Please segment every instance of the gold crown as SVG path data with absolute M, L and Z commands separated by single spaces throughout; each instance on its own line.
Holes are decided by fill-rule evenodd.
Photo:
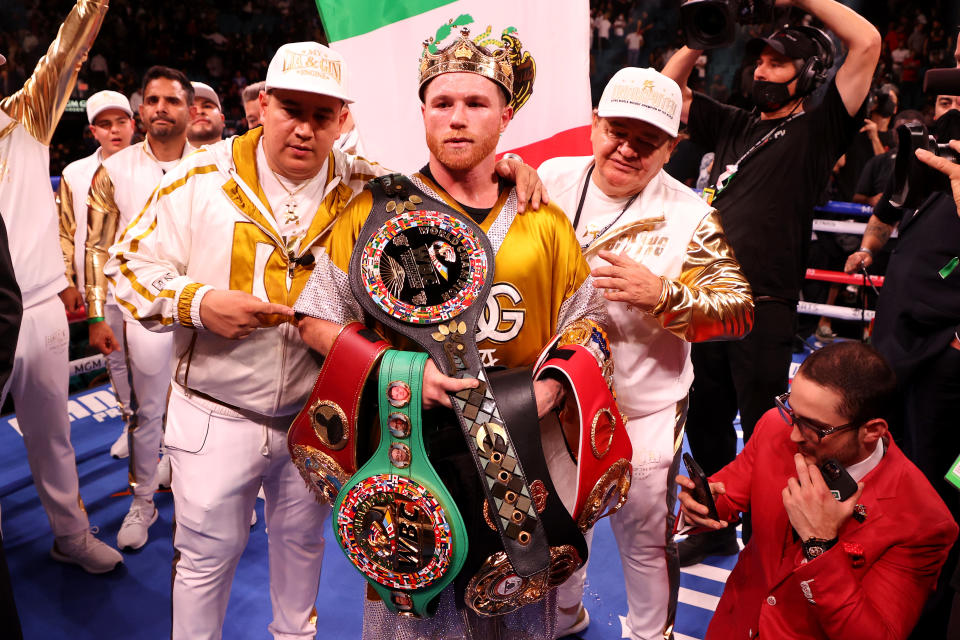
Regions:
M 453 72 L 468 72 L 478 74 L 494 81 L 506 91 L 509 103 L 517 110 L 526 102 L 532 92 L 532 87 L 535 71 L 533 59 L 528 52 L 521 52 L 522 45 L 516 36 L 503 36 L 501 47 L 490 53 L 485 47 L 478 46 L 469 36 L 470 30 L 465 27 L 460 30 L 459 38 L 433 55 L 428 48 L 434 43 L 432 38 L 423 42 L 424 50 L 420 59 L 419 74 L 419 92 L 422 100 L 425 86 L 429 81 L 441 74 Z M 518 88 L 515 78 L 515 66 L 523 60 L 523 85 Z

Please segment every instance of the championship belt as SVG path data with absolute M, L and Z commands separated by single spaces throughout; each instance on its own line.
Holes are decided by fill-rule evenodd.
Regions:
M 358 321 L 345 326 L 338 336 L 325 360 L 306 405 L 297 415 L 288 432 L 288 448 L 295 466 L 320 503 L 332 503 L 346 481 L 357 469 L 357 428 L 361 397 L 368 378 L 382 355 L 391 346 L 381 337 Z
M 539 424 L 531 368 L 521 367 L 490 373 L 490 383 L 503 408 L 507 424 L 522 424 L 528 428 L 514 430 L 514 443 L 530 477 L 535 479 L 531 485 L 534 504 L 547 530 L 550 543 L 550 565 L 548 570 L 528 577 L 520 577 L 503 551 L 497 551 L 489 555 L 467 584 L 464 593 L 464 601 L 473 611 L 482 616 L 504 615 L 543 598 L 547 591 L 565 582 L 587 559 L 588 548 L 583 534 L 560 499 L 551 479 L 540 440 L 540 428 L 529 428 Z M 486 508 L 484 515 L 489 527 L 494 528 Z M 511 502 L 517 497 L 508 495 L 506 499 Z
M 352 254 L 348 272 L 352 292 L 365 311 L 390 328 L 416 341 L 432 358 L 440 371 L 453 377 L 479 379 L 479 386 L 450 396 L 469 449 L 480 476 L 487 506 L 507 557 L 520 577 L 529 577 L 547 570 L 550 561 L 547 538 L 535 506 L 532 492 L 484 370 L 475 343 L 475 328 L 493 282 L 495 254 L 487 236 L 470 218 L 420 191 L 405 177 L 395 174 L 371 181 L 367 187 L 374 195 L 373 206 Z M 506 501 L 507 496 L 517 496 L 513 502 Z
M 434 599 L 458 574 L 466 558 L 468 545 L 466 528 L 457 507 L 430 462 L 423 443 L 421 386 L 427 354 L 389 350 L 384 355 L 380 368 L 378 389 L 380 442 L 374 454 L 344 486 L 334 507 L 334 527 L 338 541 L 346 556 L 380 595 L 388 608 L 404 615 L 420 618 L 430 616 L 435 608 Z
M 582 532 L 586 532 L 602 517 L 615 513 L 626 501 L 632 474 L 632 445 L 612 388 L 613 363 L 604 333 L 590 321 L 582 320 L 567 327 L 554 346 L 546 351 L 536 366 L 535 379 L 549 373 L 566 379 L 573 392 L 563 416 L 564 422 L 571 422 L 578 428 L 580 436 L 576 454 L 577 489 L 573 516 Z M 597 363 L 604 362 L 603 369 Z

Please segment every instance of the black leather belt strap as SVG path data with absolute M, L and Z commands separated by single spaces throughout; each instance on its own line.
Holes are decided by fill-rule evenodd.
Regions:
M 584 563 L 588 558 L 588 548 L 584 537 L 576 523 L 563 504 L 552 482 L 541 444 L 539 423 L 533 385 L 532 370 L 530 366 L 491 372 L 490 382 L 504 412 L 504 416 L 519 457 L 530 480 L 536 507 L 547 529 L 550 546 L 573 545 Z

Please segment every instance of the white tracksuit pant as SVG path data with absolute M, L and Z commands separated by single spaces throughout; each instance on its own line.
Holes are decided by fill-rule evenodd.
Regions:
M 163 421 L 171 378 L 170 365 L 173 341 L 173 333 L 155 333 L 145 328 L 137 321 L 125 317 L 122 328 L 123 333 L 115 336 L 121 341 L 129 377 L 130 399 L 129 441 L 130 445 L 129 468 L 130 483 L 135 496 L 151 498 L 158 487 L 157 470 L 159 453 L 163 432 Z
M 675 434 L 681 433 L 676 406 L 672 406 L 650 415 L 629 418 L 626 425 L 633 448 L 633 475 L 627 503 L 609 519 L 621 557 L 628 604 L 627 626 L 632 640 L 662 640 L 665 627 L 672 623 L 675 614 L 679 575 L 679 567 L 672 532 L 678 452 L 674 452 Z M 582 601 L 586 570 L 586 564 L 558 588 L 558 606 L 563 609 L 573 607 Z M 592 535 L 588 535 L 588 545 L 592 540 Z
M 124 315 L 117 305 L 108 302 L 105 306 L 105 322 L 109 325 L 115 336 L 121 344 L 121 349 L 112 352 L 105 357 L 109 378 L 122 413 L 124 424 L 128 425 L 132 414 L 131 407 L 131 396 L 126 359 L 126 352 L 122 345 L 124 326 Z
M 55 295 L 24 309 L 9 388 L 15 403 L 17 421 L 22 433 L 35 486 L 55 536 L 72 535 L 88 529 L 89 523 L 79 495 L 79 485 L 75 454 L 70 438 L 70 425 L 67 406 L 69 377 L 69 330 L 63 302 Z
M 241 417 L 220 406 L 193 396 L 189 400 L 175 384 L 168 405 L 165 444 L 172 463 L 172 486 L 175 510 L 173 605 L 173 640 L 219 640 L 235 570 L 249 538 L 250 514 L 262 484 L 264 491 L 270 577 L 270 594 L 274 617 L 268 630 L 276 639 L 315 638 L 316 630 L 309 620 L 317 597 L 324 546 L 323 530 L 331 506 L 318 504 L 290 459 L 286 443 L 287 429 L 293 418 L 272 421 L 271 425 Z

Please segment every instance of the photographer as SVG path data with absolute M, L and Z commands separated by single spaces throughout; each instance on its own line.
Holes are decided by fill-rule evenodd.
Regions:
M 840 38 L 847 50 L 845 61 L 832 79 L 826 80 L 833 59 L 832 44 L 823 32 L 807 27 L 789 27 L 748 43 L 748 51 L 759 55 L 754 74 L 753 94 L 759 113 L 721 104 L 684 86 L 700 52 L 683 47 L 662 70 L 683 88 L 683 117 L 693 142 L 716 153 L 711 175 L 712 193 L 728 239 L 752 287 L 755 298 L 755 323 L 752 332 L 741 341 L 694 344 L 691 354 L 695 372 L 687 430 L 691 449 L 709 475 L 734 458 L 737 445 L 733 422 L 739 408 L 744 437 L 747 442 L 759 417 L 772 406 L 772 398 L 786 390 L 796 322 L 796 305 L 803 282 L 812 223 L 813 206 L 825 187 L 833 166 L 864 122 L 860 110 L 867 96 L 880 51 L 880 35 L 873 26 L 858 14 L 834 0 L 795 0 L 788 3 L 811 13 Z M 679 546 L 681 566 L 693 564 L 712 554 L 734 554 L 738 550 L 733 529 L 687 539 Z M 817 106 L 804 105 L 804 100 L 822 83 L 827 83 L 825 95 Z M 744 541 L 750 536 L 745 525 Z
M 943 93 L 937 96 L 933 133 L 942 146 L 936 155 L 927 150 L 916 150 L 917 166 L 930 168 L 926 179 L 915 183 L 916 171 L 909 174 L 909 193 L 916 198 L 916 207 L 899 209 L 880 201 L 863 236 L 862 248 L 849 257 L 846 268 L 850 272 L 872 263 L 872 252 L 882 247 L 898 220 L 899 242 L 891 257 L 877 304 L 874 344 L 893 366 L 902 395 L 903 451 L 915 463 L 942 497 L 955 519 L 960 520 L 960 493 L 944 477 L 960 451 L 960 432 L 957 428 L 957 409 L 960 405 L 960 287 L 960 171 L 960 97 Z M 917 637 L 945 637 L 951 594 L 945 575 L 919 623 Z M 941 92 L 960 93 L 960 67 L 950 86 L 941 87 Z M 958 549 L 952 551 L 947 562 L 947 575 L 957 566 Z M 913 150 L 902 148 L 899 153 L 909 153 Z
M 753 437 L 735 460 L 709 479 L 719 520 L 706 518 L 707 509 L 693 498 L 694 482 L 678 475 L 683 522 L 717 530 L 742 512 L 753 512 L 754 535 L 731 572 L 705 638 L 833 638 L 847 640 L 904 639 L 911 631 L 959 530 L 942 501 L 921 474 L 889 437 L 887 424 L 895 383 L 894 373 L 875 349 L 853 341 L 832 344 L 811 354 L 798 369 L 790 392 L 776 398 L 778 409 L 768 411 L 758 423 Z M 849 475 L 850 495 L 841 492 L 842 502 L 830 493 L 834 485 L 818 466 L 833 457 L 841 478 Z

